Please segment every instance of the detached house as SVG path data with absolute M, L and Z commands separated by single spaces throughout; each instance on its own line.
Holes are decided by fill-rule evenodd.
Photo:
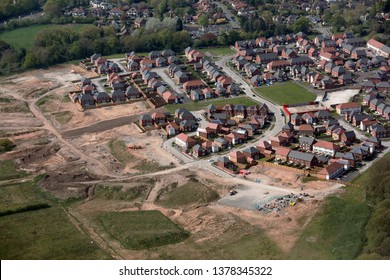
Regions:
M 179 146 L 184 148 L 189 149 L 193 147 L 197 144 L 197 141 L 193 138 L 183 133 L 179 133 L 175 138 L 175 143 Z

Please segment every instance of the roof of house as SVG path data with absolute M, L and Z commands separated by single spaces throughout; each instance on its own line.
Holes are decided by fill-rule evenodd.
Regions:
M 339 170 L 344 168 L 343 164 L 342 164 L 338 162 L 333 162 L 333 163 L 326 167 L 322 169 L 318 172 L 318 174 L 325 175 L 329 175 L 334 173 Z
M 310 145 L 313 145 L 316 141 L 316 139 L 312 137 L 303 137 L 299 138 L 299 143 L 301 144 L 306 143 Z
M 291 160 L 292 157 L 294 159 L 301 160 L 305 161 L 310 162 L 315 158 L 315 155 L 310 153 L 305 153 L 294 150 L 291 150 L 288 156 Z
M 314 129 L 312 125 L 308 124 L 304 124 L 300 125 L 298 130 L 301 131 L 314 131 Z
M 332 150 L 336 150 L 340 147 L 339 146 L 331 142 L 322 140 L 319 140 L 318 142 L 313 145 L 313 147 L 324 148 L 322 149 Z
M 289 154 L 292 150 L 290 148 L 282 147 L 278 147 L 275 152 L 276 155 L 284 156 L 288 156 Z
M 337 104 L 339 105 L 335 106 L 341 110 L 344 109 L 356 108 L 360 108 L 361 106 L 361 105 L 355 102 L 350 102 L 348 103 Z

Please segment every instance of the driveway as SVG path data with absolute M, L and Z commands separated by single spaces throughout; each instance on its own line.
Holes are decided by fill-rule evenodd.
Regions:
M 171 77 L 170 77 L 165 73 L 166 67 L 162 68 L 154 68 L 153 71 L 157 73 L 161 78 L 164 81 L 175 91 L 182 100 L 184 104 L 185 103 L 192 102 L 187 96 L 182 88 L 173 81 Z

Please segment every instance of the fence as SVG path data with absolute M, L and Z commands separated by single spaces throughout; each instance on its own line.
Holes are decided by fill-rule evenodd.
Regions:
M 294 172 L 303 174 L 308 175 L 310 174 L 310 171 L 306 170 L 299 169 L 292 167 L 281 165 L 275 164 L 270 162 L 258 161 L 258 163 L 259 165 L 268 166 L 281 169 L 292 171 Z

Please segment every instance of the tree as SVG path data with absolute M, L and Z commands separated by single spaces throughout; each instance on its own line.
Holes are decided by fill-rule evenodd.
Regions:
M 295 33 L 300 32 L 307 33 L 305 34 L 309 33 L 310 29 L 310 24 L 308 18 L 301 16 L 293 25 L 293 29 Z
M 12 150 L 12 149 L 15 145 L 14 144 L 10 139 L 6 138 L 4 139 L 0 139 L 0 152 L 4 152 Z
M 46 15 L 51 18 L 60 17 L 61 15 L 62 7 L 61 3 L 57 0 L 50 0 L 46 2 L 47 3 L 43 6 L 43 10 Z
M 183 23 L 181 18 L 178 18 L 176 24 L 176 31 L 182 31 L 183 29 Z
M 208 26 L 209 22 L 209 18 L 205 15 L 204 14 L 202 15 L 198 18 L 198 22 L 203 28 Z

